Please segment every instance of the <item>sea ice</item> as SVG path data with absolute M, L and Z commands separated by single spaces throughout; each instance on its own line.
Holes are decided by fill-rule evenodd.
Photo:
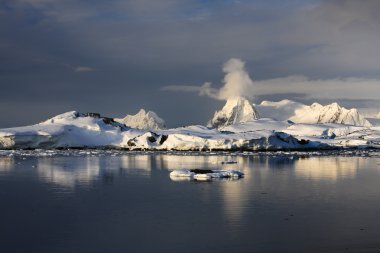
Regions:
M 244 173 L 240 171 L 236 170 L 205 170 L 197 169 L 193 170 L 183 169 L 178 169 L 180 170 L 175 170 L 170 173 L 170 178 L 174 180 L 175 182 L 179 178 L 185 178 L 189 180 L 206 181 L 208 181 L 214 179 L 238 179 L 244 177 Z

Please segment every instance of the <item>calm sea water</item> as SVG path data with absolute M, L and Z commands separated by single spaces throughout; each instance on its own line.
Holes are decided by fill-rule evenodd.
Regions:
M 343 157 L 337 156 L 309 157 L 286 155 L 262 155 L 244 156 L 210 155 L 121 154 L 115 155 L 95 155 L 39 157 L 35 156 L 0 156 L 0 253 L 33 252 L 188 252 L 380 252 L 380 157 Z M 190 181 L 172 181 L 169 176 L 170 171 L 179 168 L 238 169 L 245 173 L 245 178 L 233 181 L 194 182 Z M 222 165 L 224 160 L 235 160 L 238 164 Z

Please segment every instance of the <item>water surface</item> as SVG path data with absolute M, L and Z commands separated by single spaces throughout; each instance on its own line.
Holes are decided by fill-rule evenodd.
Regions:
M 79 155 L 67 155 L 3 154 L 0 158 L 0 252 L 186 252 L 380 252 L 380 156 L 310 156 L 283 154 L 261 155 L 191 155 L 140 153 L 110 153 L 84 152 Z M 245 178 L 233 181 L 219 180 L 210 182 L 172 181 L 169 176 L 170 171 L 177 168 L 238 169 L 245 173 Z M 237 164 L 222 165 L 221 161 L 234 160 Z

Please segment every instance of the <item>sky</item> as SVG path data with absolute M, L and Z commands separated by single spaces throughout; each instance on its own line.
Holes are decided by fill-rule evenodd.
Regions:
M 97 112 L 110 117 L 121 117 L 127 114 L 135 114 L 141 108 L 154 111 L 171 127 L 192 124 L 204 124 L 225 102 L 225 96 L 212 97 L 196 92 L 183 92 L 183 87 L 202 87 L 206 84 L 214 90 L 221 91 L 225 85 L 226 65 L 233 58 L 242 62 L 244 70 L 252 81 L 250 98 L 254 104 L 266 100 L 278 100 L 286 98 L 306 103 L 318 102 L 325 103 L 336 101 L 347 107 L 369 107 L 380 108 L 380 36 L 380 1 L 372 0 L 159 0 L 0 0 L 0 128 L 37 123 L 57 114 L 72 110 L 83 112 Z

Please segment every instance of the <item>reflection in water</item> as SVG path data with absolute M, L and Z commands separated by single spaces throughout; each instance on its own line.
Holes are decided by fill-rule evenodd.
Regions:
M 125 155 L 127 156 L 123 156 L 119 157 L 118 162 L 121 164 L 117 165 L 126 173 L 135 174 L 142 176 L 150 176 L 151 174 L 152 164 L 154 164 L 155 157 L 151 155 Z
M 170 170 L 185 169 L 212 169 L 235 170 L 239 170 L 245 174 L 243 179 L 235 181 L 221 181 L 213 182 L 213 187 L 217 187 L 220 188 L 220 197 L 222 201 L 225 214 L 227 219 L 230 224 L 236 226 L 242 223 L 242 218 L 244 214 L 245 207 L 251 204 L 249 200 L 250 191 L 248 189 L 249 185 L 253 179 L 252 171 L 253 173 L 253 165 L 263 158 L 256 156 L 252 157 L 244 156 L 193 156 L 167 155 L 159 155 L 156 159 L 157 167 Z M 175 178 L 176 181 L 189 181 L 189 178 Z M 236 161 L 236 164 L 221 164 L 225 161 Z M 209 194 L 209 192 L 203 192 L 203 194 Z M 266 161 L 269 159 L 266 156 Z
M 0 203 L 5 203 L 0 210 L 1 223 L 0 236 L 3 240 L 0 252 L 85 252 L 89 251 L 114 252 L 209 252 L 347 252 L 379 251 L 380 222 L 376 219 L 380 210 L 378 184 L 380 176 L 380 159 L 360 157 L 319 157 L 303 158 L 299 155 L 286 155 L 280 154 L 243 156 L 223 155 L 207 156 L 197 155 L 189 156 L 156 154 L 124 154 L 119 156 L 101 155 L 97 156 L 11 157 L 0 157 Z M 190 182 L 172 182 L 169 177 L 170 170 L 183 169 L 234 169 L 244 172 L 246 177 L 235 181 Z M 237 164 L 221 164 L 227 160 L 235 160 Z
M 250 210 L 255 203 L 255 201 L 249 188 L 252 183 L 259 185 L 263 188 L 270 188 L 275 187 L 279 190 L 285 192 L 289 185 L 289 172 L 293 171 L 296 178 L 319 181 L 324 180 L 334 181 L 347 178 L 351 179 L 356 177 L 359 169 L 369 167 L 368 160 L 358 157 L 321 157 L 301 158 L 297 157 L 280 155 L 274 156 L 171 156 L 161 155 L 156 158 L 156 163 L 160 165 L 159 167 L 171 170 L 184 168 L 191 169 L 236 169 L 242 171 L 245 175 L 244 179 L 234 182 L 220 182 L 214 187 L 219 187 L 225 213 L 227 219 L 232 226 L 240 226 L 244 224 L 243 218 L 246 210 Z M 280 174 L 284 175 L 277 181 L 275 186 L 268 185 L 273 174 Z M 227 160 L 232 160 L 237 161 L 237 164 L 221 164 Z M 182 181 L 189 181 L 185 177 Z
M 92 181 L 97 179 L 100 174 L 99 157 L 86 157 L 84 158 L 67 160 L 67 158 L 42 158 L 38 159 L 37 171 L 39 176 L 42 180 L 57 184 L 64 187 L 74 188 L 78 184 L 86 186 L 90 185 Z
M 0 157 L 0 173 L 3 172 L 7 172 L 11 170 L 14 165 L 14 161 L 13 157 Z
M 365 159 L 352 158 L 336 157 L 327 158 L 319 157 L 313 157 L 315 158 L 301 159 L 297 160 L 294 165 L 294 168 L 296 176 L 313 180 L 324 180 L 335 181 L 342 178 L 354 178 L 357 174 L 358 168 L 367 166 L 367 160 Z
M 218 189 L 220 198 L 227 221 L 233 226 L 243 225 L 243 218 L 246 213 L 255 203 L 250 187 L 252 183 L 264 189 L 268 187 L 274 187 L 285 190 L 288 186 L 289 171 L 293 171 L 296 178 L 311 180 L 327 180 L 334 181 L 345 178 L 355 178 L 359 168 L 368 167 L 368 160 L 358 157 L 326 157 L 294 158 L 290 156 L 232 156 L 228 155 L 220 156 L 195 156 L 152 154 L 134 155 L 96 157 L 92 156 L 84 157 L 43 157 L 37 159 L 36 171 L 40 179 L 64 187 L 73 189 L 78 185 L 88 187 L 98 180 L 112 182 L 115 174 L 122 175 L 152 177 L 152 169 L 164 170 L 191 169 L 221 169 L 226 170 L 230 169 L 242 171 L 245 175 L 242 180 L 234 181 L 224 181 L 212 182 L 212 187 L 208 187 L 201 194 L 210 194 L 212 189 Z M 0 157 L 0 172 L 8 172 L 15 166 L 14 157 Z M 276 185 L 267 185 L 274 173 L 283 173 L 288 176 L 281 177 L 276 181 Z M 236 161 L 236 164 L 222 164 L 222 161 Z M 187 182 L 189 178 L 175 178 Z
M 162 168 L 170 170 L 185 169 L 212 169 L 219 168 L 223 157 L 215 156 L 194 156 L 172 155 L 157 155 L 156 158 L 156 164 L 158 168 Z
M 247 157 L 236 157 L 237 164 L 231 164 L 222 166 L 227 169 L 236 168 L 241 171 L 245 174 L 244 178 L 238 182 L 229 182 L 221 185 L 222 190 L 221 194 L 223 201 L 224 210 L 227 220 L 230 224 L 234 226 L 238 226 L 242 224 L 242 218 L 244 215 L 244 211 L 248 209 L 246 207 L 252 202 L 249 199 L 250 192 L 247 188 L 249 183 L 252 179 L 252 167 L 251 160 Z
M 61 157 L 53 158 L 38 158 L 37 172 L 42 180 L 57 184 L 64 187 L 74 188 L 77 185 L 84 186 L 88 186 L 92 184 L 92 182 L 100 179 L 107 183 L 112 182 L 115 173 L 130 174 L 144 176 L 150 176 L 151 166 L 151 161 L 152 157 L 147 155 L 135 156 L 110 157 L 106 158 L 102 157 L 77 157 L 69 159 Z

